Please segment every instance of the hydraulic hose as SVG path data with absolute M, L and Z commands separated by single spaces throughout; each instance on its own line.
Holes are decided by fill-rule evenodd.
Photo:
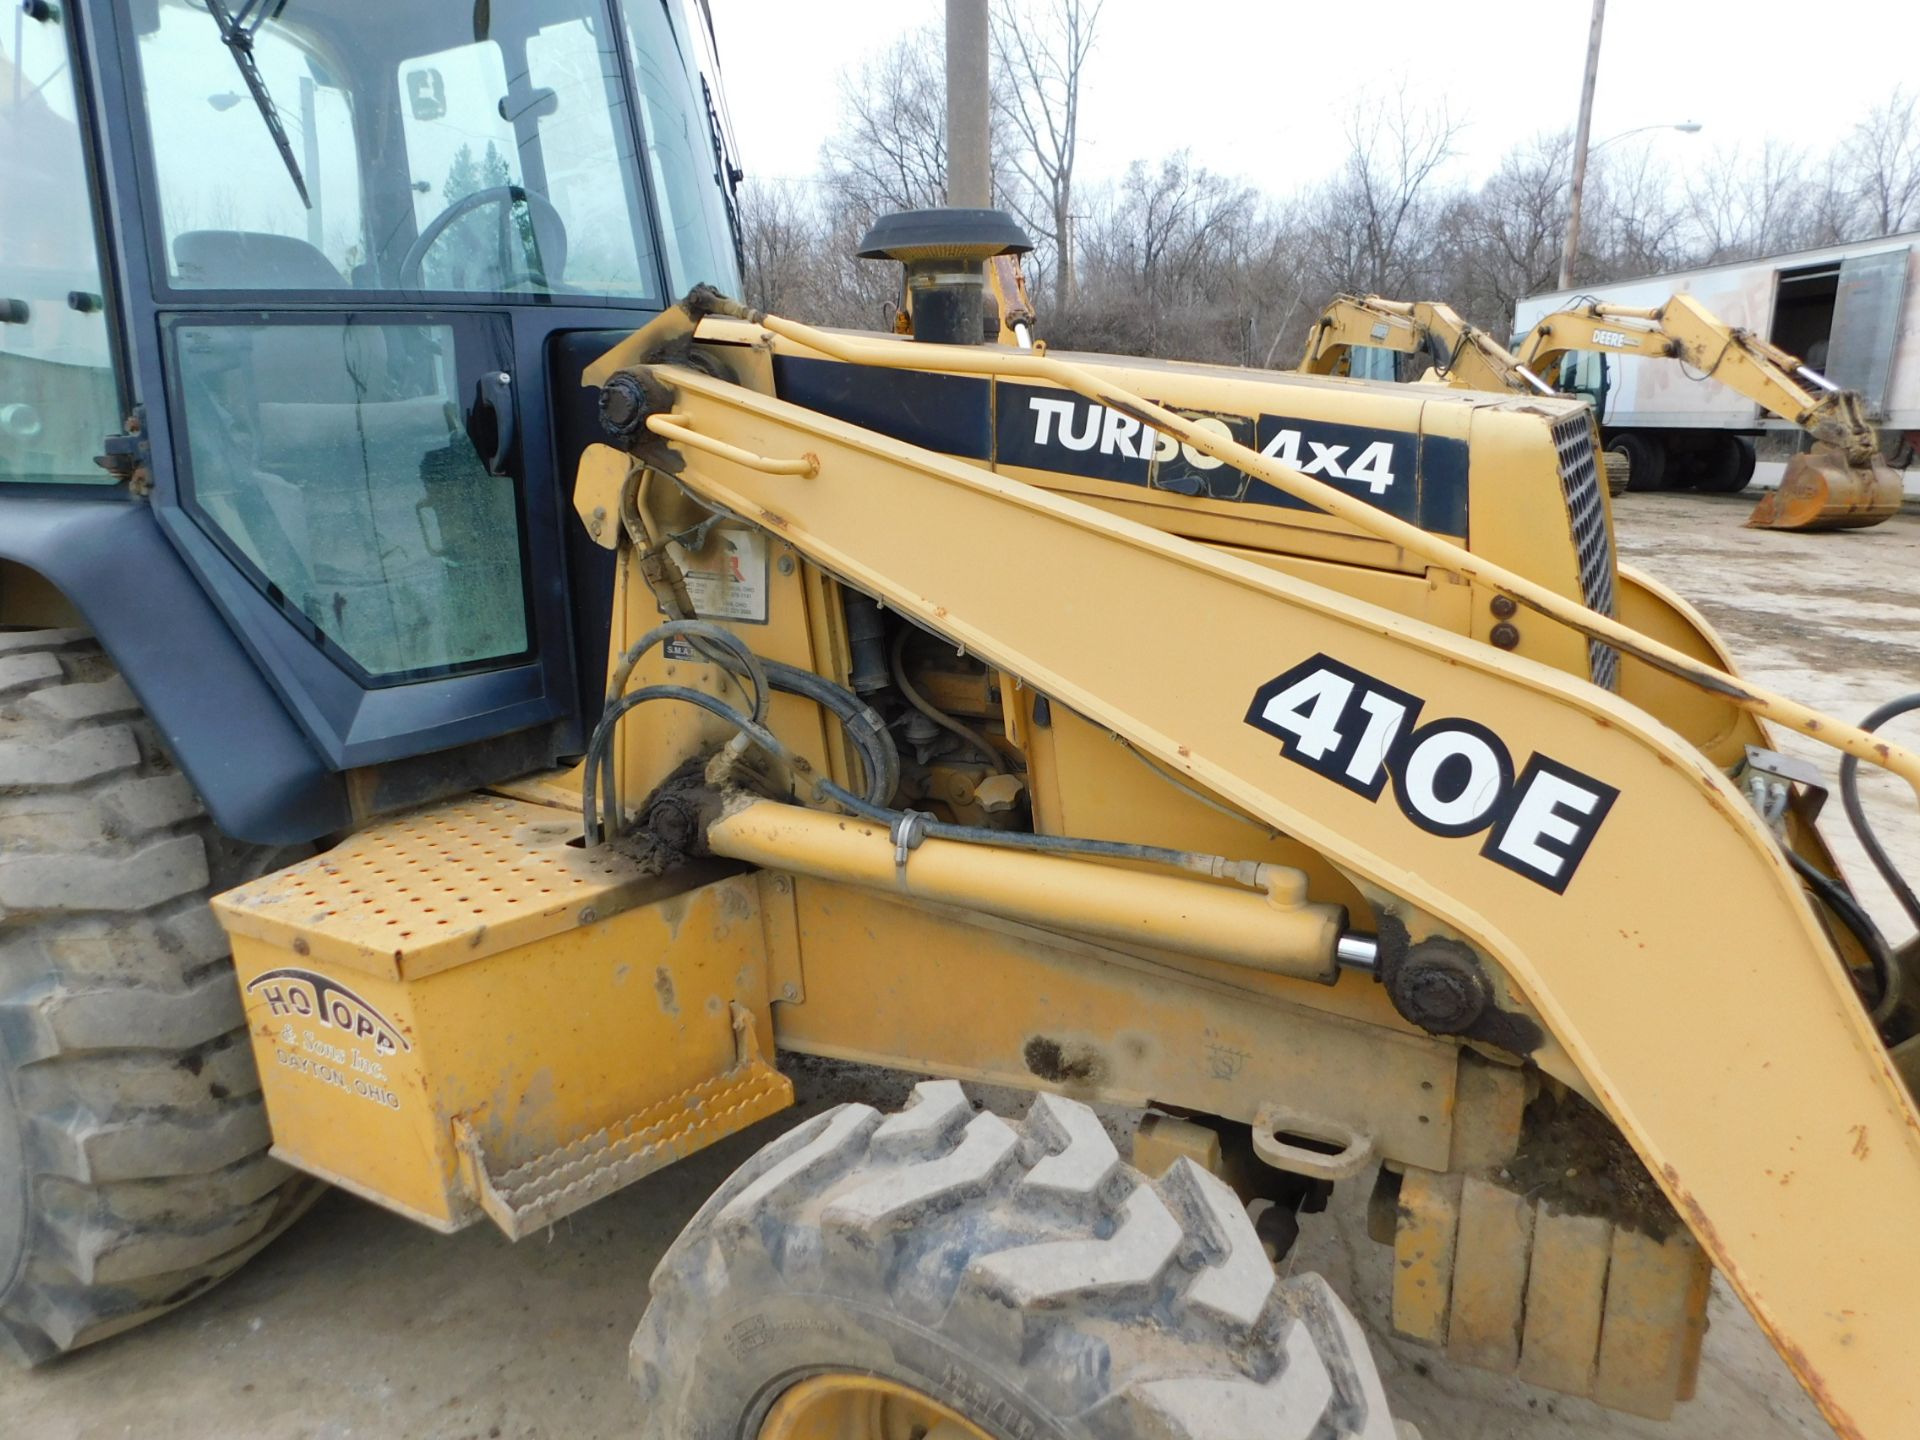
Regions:
M 820 704 L 840 721 L 861 761 L 867 793 L 865 803 L 883 805 L 890 803 L 900 781 L 900 761 L 893 739 L 881 717 L 855 695 L 821 676 L 782 662 L 761 660 L 729 632 L 697 622 L 671 622 L 656 629 L 623 656 L 622 686 L 640 655 L 670 633 L 711 633 L 707 638 L 725 637 L 717 661 L 752 678 L 762 694 L 772 689 L 796 694 Z M 619 800 L 608 753 L 619 722 L 638 705 L 655 700 L 676 700 L 692 704 L 725 721 L 782 761 L 791 761 L 791 752 L 754 716 L 749 716 L 707 692 L 683 686 L 654 685 L 620 696 L 607 707 L 589 742 L 582 779 L 582 831 L 589 844 L 599 844 L 601 816 L 618 816 Z M 676 627 L 699 625 L 702 631 L 684 632 Z
M 1870 958 L 1880 988 L 1870 1015 L 1877 1026 L 1883 1025 L 1892 1017 L 1902 998 L 1901 970 L 1889 944 L 1871 917 L 1843 887 L 1795 852 L 1787 848 L 1784 852 L 1791 867 L 1857 939 Z
M 906 672 L 904 662 L 904 648 L 911 631 L 903 627 L 896 635 L 890 650 L 891 677 L 903 696 L 914 709 L 938 726 L 959 738 L 970 748 L 980 753 L 997 772 L 1005 772 L 1005 760 L 984 737 L 970 727 L 931 704 L 912 683 Z
M 1916 928 L 1920 928 L 1920 898 L 1894 865 L 1867 816 L 1860 796 L 1858 779 L 1859 759 L 1848 753 L 1840 761 L 1839 776 L 1842 804 L 1850 824 L 1870 860 Z M 1870 734 L 1895 717 L 1920 709 L 1920 691 L 1889 701 L 1875 709 L 1860 722 L 1860 730 Z

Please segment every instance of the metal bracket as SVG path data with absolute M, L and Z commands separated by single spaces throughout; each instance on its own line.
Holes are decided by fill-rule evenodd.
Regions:
M 1815 821 L 1829 795 L 1819 770 L 1808 762 L 1780 752 L 1749 745 L 1738 778 L 1742 791 L 1762 818 L 1777 833 L 1781 832 L 1797 786 L 1802 797 L 1802 818 L 1809 823 Z
M 1374 1138 L 1338 1121 L 1312 1116 L 1271 1103 L 1261 1106 L 1251 1126 L 1251 1137 L 1256 1156 L 1273 1167 L 1314 1179 L 1334 1181 L 1350 1178 L 1364 1169 L 1373 1159 L 1376 1147 Z M 1284 1134 L 1340 1147 L 1331 1153 L 1302 1146 L 1279 1138 Z

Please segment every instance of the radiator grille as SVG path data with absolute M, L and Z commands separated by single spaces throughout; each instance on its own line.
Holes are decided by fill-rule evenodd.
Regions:
M 1592 443 L 1592 427 L 1587 417 L 1579 414 L 1557 422 L 1552 431 L 1571 530 L 1577 554 L 1584 602 L 1589 608 L 1611 617 L 1615 612 L 1614 555 L 1600 488 L 1601 482 Z M 1611 690 L 1617 688 L 1618 652 L 1601 641 L 1589 640 L 1590 674 L 1593 682 Z

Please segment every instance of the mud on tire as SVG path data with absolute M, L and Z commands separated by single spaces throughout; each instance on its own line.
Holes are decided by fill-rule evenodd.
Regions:
M 1043 1094 L 1017 1129 L 993 1113 L 977 1113 L 955 1081 L 921 1083 L 908 1109 L 885 1118 L 866 1105 L 844 1105 L 800 1125 L 749 1160 L 708 1202 L 661 1262 L 631 1354 L 648 1440 L 736 1440 L 753 1436 L 781 1391 L 810 1372 L 869 1372 L 915 1388 L 1005 1440 L 1395 1440 L 1396 1432 L 1359 1325 L 1317 1275 L 1278 1281 L 1239 1200 L 1223 1182 L 1184 1159 L 1153 1183 L 1123 1163 L 1097 1117 L 1084 1105 Z
M 99 646 L 82 631 L 0 631 L 0 1353 L 33 1363 L 137 1324 L 211 1287 L 284 1228 L 318 1189 L 267 1156 L 268 1128 L 226 943 L 206 899 L 288 856 L 223 840 Z

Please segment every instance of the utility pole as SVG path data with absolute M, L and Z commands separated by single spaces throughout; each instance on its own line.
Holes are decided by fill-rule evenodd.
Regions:
M 989 33 L 988 0 L 946 0 L 947 204 L 956 207 L 986 208 L 992 206 L 990 168 L 989 111 Z
M 1593 105 L 1602 36 L 1605 0 L 1593 0 L 1591 23 L 1572 166 L 1569 215 L 1558 281 L 1559 289 L 1572 288 L 1578 250 L 1582 203 Z

